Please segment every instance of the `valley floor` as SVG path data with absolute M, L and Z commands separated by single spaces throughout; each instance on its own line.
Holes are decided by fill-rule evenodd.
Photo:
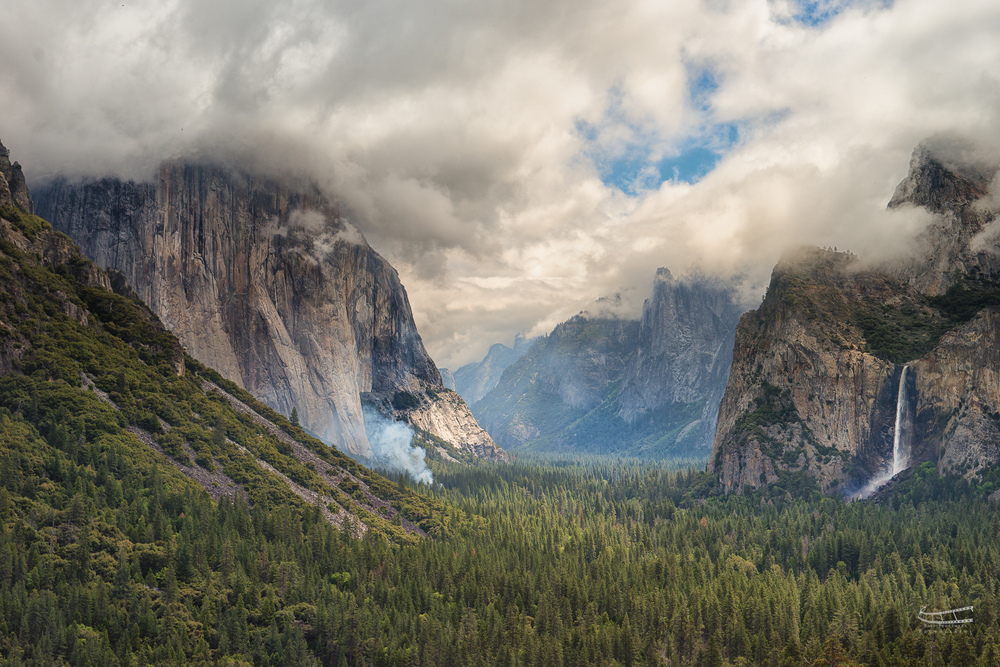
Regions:
M 0 496 L 0 650 L 7 664 L 644 665 L 996 665 L 1000 659 L 998 590 L 1000 513 L 987 495 L 996 481 L 974 488 L 922 469 L 881 505 L 830 499 L 789 500 L 785 492 L 738 497 L 713 496 L 713 481 L 705 473 L 672 469 L 668 466 L 591 460 L 583 464 L 523 461 L 512 464 L 435 464 L 435 487 L 411 487 L 457 509 L 436 535 L 410 543 L 391 543 L 373 530 L 359 540 L 323 521 L 318 509 L 298 513 L 286 506 L 248 509 L 240 499 L 212 501 L 199 490 L 171 491 L 158 469 L 137 469 L 110 450 L 41 448 L 31 425 L 6 410 L 0 417 L 3 481 Z M 929 611 L 971 606 L 973 622 L 956 631 L 929 632 L 916 617 L 925 605 Z M 36 466 L 25 454 L 27 443 L 42 453 Z

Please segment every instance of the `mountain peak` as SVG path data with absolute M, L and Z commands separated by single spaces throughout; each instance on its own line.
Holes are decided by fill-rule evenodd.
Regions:
M 101 267 L 120 270 L 129 282 L 196 359 L 211 366 L 278 412 L 289 415 L 294 409 L 304 428 L 347 452 L 367 459 L 376 454 L 366 430 L 365 404 L 376 405 L 407 421 L 426 418 L 421 427 L 462 450 L 469 442 L 482 453 L 493 446 L 476 428 L 467 407 L 450 396 L 436 400 L 444 385 L 418 334 L 404 287 L 395 269 L 366 243 L 362 233 L 341 217 L 337 205 L 308 180 L 273 179 L 242 169 L 176 160 L 162 163 L 154 183 L 107 179 L 72 184 L 60 180 L 38 190 L 39 210 Z M 447 434 L 471 434 L 469 441 L 452 441 Z
M 997 216 L 996 206 L 989 196 L 992 183 L 1000 167 L 1000 154 L 994 146 L 975 144 L 965 139 L 949 136 L 940 136 L 923 141 L 913 152 L 908 175 L 900 182 L 888 206 L 892 208 L 908 206 L 921 207 L 936 215 L 915 240 L 914 256 L 886 268 L 889 272 L 930 296 L 942 295 L 953 285 L 970 276 L 1000 277 L 1000 257 L 997 234 L 993 224 Z
M 985 147 L 966 138 L 942 135 L 922 141 L 912 153 L 907 177 L 899 183 L 888 206 L 894 208 L 907 204 L 925 207 L 935 212 L 953 211 L 986 195 L 991 181 L 1000 167 L 1000 155 L 993 147 Z

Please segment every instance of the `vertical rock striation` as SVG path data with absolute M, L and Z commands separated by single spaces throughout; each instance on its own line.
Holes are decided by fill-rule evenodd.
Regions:
M 193 354 L 286 415 L 295 408 L 304 427 L 356 456 L 371 456 L 361 406 L 362 393 L 422 392 L 429 387 L 441 387 L 441 377 L 424 348 L 413 321 L 406 293 L 396 272 L 314 187 L 303 188 L 217 166 L 173 162 L 162 164 L 153 184 L 109 179 L 79 183 L 58 181 L 38 191 L 39 211 L 59 230 L 68 234 L 102 267 L 118 270 Z
M 937 460 L 940 471 L 955 471 L 970 478 L 983 468 L 1000 462 L 1000 309 L 992 307 L 981 311 L 970 321 L 946 334 L 932 352 L 913 363 L 910 370 L 915 373 L 916 399 L 916 434 L 914 450 L 918 460 Z
M 688 425 L 686 436 L 708 448 L 714 436 L 718 407 L 727 384 L 736 326 L 744 308 L 735 301 L 732 290 L 705 277 L 695 277 L 685 281 L 677 281 L 666 267 L 656 271 L 652 296 L 644 302 L 635 354 L 625 371 L 622 391 L 618 401 L 618 414 L 629 424 L 671 405 L 702 405 L 699 418 Z

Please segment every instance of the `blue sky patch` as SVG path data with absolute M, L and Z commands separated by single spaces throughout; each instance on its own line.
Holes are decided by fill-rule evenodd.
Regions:
M 887 9 L 892 6 L 892 0 L 797 0 L 794 4 L 796 10 L 793 15 L 793 20 L 803 25 L 814 27 L 822 27 L 845 10 L 853 6 L 864 5 Z
M 847 3 L 843 2 L 824 0 L 801 0 L 796 3 L 797 10 L 793 15 L 794 19 L 798 22 L 802 24 L 814 27 L 818 27 L 828 22 L 841 12 Z
M 691 106 L 699 111 L 708 112 L 711 110 L 711 95 L 717 91 L 719 85 L 715 71 L 707 67 L 697 69 L 689 68 L 689 75 L 688 94 L 691 101 Z
M 652 189 L 667 181 L 694 183 L 705 177 L 739 138 L 736 124 L 720 124 L 708 128 L 701 134 L 683 140 L 674 151 L 657 159 L 651 146 L 638 141 L 630 143 L 614 155 L 608 155 L 592 143 L 587 153 L 597 168 L 603 182 L 628 194 L 636 194 L 643 190 Z M 595 134 L 595 127 L 584 124 L 581 128 L 585 137 L 589 134 Z
M 602 123 L 592 124 L 581 121 L 577 123 L 577 130 L 586 142 L 584 156 L 593 162 L 604 183 L 630 195 L 656 188 L 667 181 L 694 183 L 704 178 L 739 140 L 739 127 L 734 123 L 709 123 L 686 136 L 667 139 L 649 127 L 644 127 L 629 118 L 622 108 L 622 91 L 616 87 L 609 92 L 609 106 Z M 690 108 L 707 120 L 712 117 L 711 98 L 719 86 L 716 74 L 711 68 L 690 69 L 688 95 Z

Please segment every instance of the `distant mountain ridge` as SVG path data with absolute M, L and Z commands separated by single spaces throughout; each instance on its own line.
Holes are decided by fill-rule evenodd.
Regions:
M 467 404 L 471 406 L 480 400 L 499 383 L 504 371 L 526 353 L 530 347 L 532 340 L 520 335 L 515 336 L 513 348 L 501 343 L 493 344 L 481 361 L 464 365 L 450 375 L 453 389 L 461 395 Z M 442 369 L 443 376 L 447 369 Z
M 508 449 L 548 453 L 612 453 L 658 457 L 706 457 L 711 446 L 717 408 L 725 387 L 736 322 L 742 310 L 729 286 L 696 276 L 679 282 L 664 268 L 655 275 L 653 294 L 644 304 L 641 321 L 582 313 L 557 326 L 549 335 L 535 340 L 526 353 L 506 369 L 497 385 L 471 408 L 496 441 Z

